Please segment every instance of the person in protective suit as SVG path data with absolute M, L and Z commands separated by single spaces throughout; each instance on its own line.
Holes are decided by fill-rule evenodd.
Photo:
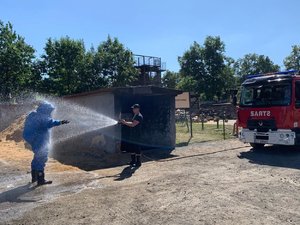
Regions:
M 69 121 L 65 120 L 59 121 L 61 120 L 54 120 L 51 118 L 51 114 L 55 109 L 53 105 L 44 101 L 37 109 L 37 110 L 32 112 L 26 117 L 23 134 L 23 139 L 31 145 L 34 155 L 31 165 L 31 169 L 32 183 L 37 181 L 38 185 L 51 184 L 53 181 L 46 181 L 44 171 L 45 165 L 48 159 L 49 146 L 50 136 L 50 129 L 53 127 L 69 123 Z

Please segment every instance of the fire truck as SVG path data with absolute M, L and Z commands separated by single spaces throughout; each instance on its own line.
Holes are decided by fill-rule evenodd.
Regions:
M 262 148 L 265 144 L 278 145 L 300 145 L 300 76 L 299 71 L 287 71 L 285 72 L 280 72 L 247 76 L 249 77 L 242 83 L 240 93 L 240 100 L 237 109 L 237 125 L 239 129 L 239 140 L 245 143 L 249 143 L 254 148 Z

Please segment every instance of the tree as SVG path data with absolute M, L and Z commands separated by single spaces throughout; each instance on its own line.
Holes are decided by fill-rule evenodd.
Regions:
M 179 75 L 178 73 L 167 70 L 162 79 L 162 83 L 163 87 L 175 89 L 179 81 Z
M 106 81 L 108 87 L 113 87 L 124 86 L 129 85 L 138 78 L 138 72 L 134 66 L 134 61 L 132 52 L 124 47 L 117 38 L 112 38 L 108 36 L 107 40 L 102 43 L 98 46 L 97 52 L 95 54 L 95 67 L 101 77 L 102 76 Z
M 244 57 L 237 60 L 234 66 L 236 75 L 239 77 L 241 82 L 244 81 L 247 75 L 258 74 L 271 72 L 275 72 L 279 71 L 280 67 L 272 62 L 270 58 L 267 56 L 255 54 L 248 54 L 244 56 Z
M 48 90 L 45 86 L 44 88 L 44 77 L 46 73 L 45 70 L 45 65 L 44 61 L 40 60 L 41 59 L 37 59 L 33 61 L 31 71 L 31 78 L 27 83 L 28 87 L 31 91 L 40 92 L 40 91 L 45 92 Z
M 197 90 L 198 83 L 197 82 L 194 78 L 190 76 L 186 76 L 180 75 L 178 85 L 177 83 L 176 88 L 187 92 L 194 92 L 198 93 L 194 90 Z
M 224 57 L 225 65 L 223 72 L 223 74 L 221 77 L 221 81 L 219 82 L 223 83 L 223 97 L 227 98 L 230 96 L 232 88 L 233 89 L 237 89 L 237 86 L 239 86 L 238 81 L 238 80 L 234 74 L 235 73 L 234 68 L 234 64 L 235 62 L 233 58 L 229 57 Z
M 14 31 L 11 23 L 4 24 L 1 20 L 0 23 L 0 96 L 3 100 L 7 100 L 11 97 L 15 97 L 19 95 L 21 91 L 25 91 L 28 87 L 28 83 L 33 82 L 34 77 L 32 77 L 32 61 L 34 57 L 34 49 L 30 45 L 26 44 L 25 39 L 19 35 Z
M 102 66 L 97 57 L 96 58 L 96 53 L 93 47 L 85 54 L 84 63 L 81 69 L 81 75 L 79 80 L 80 84 L 78 87 L 77 92 L 83 92 L 90 91 L 108 86 L 108 82 L 106 78 L 104 76 L 102 72 Z
M 179 63 L 181 67 L 180 71 L 181 77 L 178 87 L 183 89 L 185 91 L 190 91 L 195 92 L 199 94 L 204 91 L 204 86 L 205 81 L 204 76 L 204 70 L 205 65 L 203 53 L 203 47 L 195 41 L 190 47 L 190 49 L 185 52 L 184 52 L 183 56 L 178 58 Z
M 132 53 L 128 50 L 115 38 L 113 39 L 109 37 L 107 40 L 100 44 L 96 51 L 93 47 L 88 51 L 86 51 L 82 40 L 74 40 L 67 37 L 56 40 L 48 39 L 45 48 L 45 52 L 40 63 L 39 64 L 37 72 L 43 73 L 42 77 L 44 77 L 40 90 L 44 92 L 51 93 L 59 96 L 88 91 L 91 91 L 99 88 L 108 87 L 124 86 L 129 85 L 137 78 L 138 73 L 134 66 L 134 61 Z
M 300 70 L 300 45 L 293 45 L 292 47 L 292 51 L 289 56 L 286 57 L 284 61 L 284 64 L 287 70 Z
M 81 74 L 83 73 L 82 68 L 84 68 L 85 50 L 84 44 L 82 40 L 73 40 L 68 37 L 64 37 L 58 40 L 54 40 L 50 38 L 47 40 L 46 45 L 44 49 L 46 53 L 42 57 L 44 62 L 46 75 L 45 77 L 44 84 L 47 84 L 47 88 L 50 93 L 57 95 L 65 95 L 69 94 L 76 93 L 79 88 L 81 79 L 80 78 Z
M 205 95 L 206 99 L 211 100 L 215 97 L 220 98 L 229 87 L 230 83 L 226 82 L 228 78 L 233 79 L 233 73 L 231 69 L 229 69 L 229 62 L 225 54 L 225 45 L 218 36 L 216 37 L 209 36 L 205 39 L 203 47 L 195 41 L 190 49 L 185 52 L 182 57 L 179 58 L 179 63 L 181 67 L 180 72 L 182 74 L 183 80 L 180 81 L 178 86 L 184 87 L 199 94 Z

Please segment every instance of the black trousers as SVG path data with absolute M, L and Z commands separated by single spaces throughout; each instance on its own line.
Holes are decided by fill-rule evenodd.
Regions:
M 137 144 L 130 144 L 130 151 L 129 149 L 130 153 L 141 154 L 141 146 Z
M 131 153 L 140 154 L 141 154 L 141 145 L 140 145 L 136 143 L 124 141 L 123 143 L 122 141 L 121 148 L 123 152 Z

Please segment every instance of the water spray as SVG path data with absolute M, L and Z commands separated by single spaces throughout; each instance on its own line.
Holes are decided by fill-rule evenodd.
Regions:
M 107 116 L 101 113 L 88 108 L 65 99 L 44 95 L 37 93 L 33 93 L 26 98 L 22 99 L 23 102 L 35 105 L 37 105 L 41 102 L 48 102 L 54 105 L 55 109 L 52 115 L 53 119 L 70 121 L 70 123 L 65 126 L 56 127 L 53 131 L 51 141 L 52 144 L 59 142 L 82 135 L 82 134 L 102 129 L 107 127 L 112 126 L 118 123 L 118 121 Z

